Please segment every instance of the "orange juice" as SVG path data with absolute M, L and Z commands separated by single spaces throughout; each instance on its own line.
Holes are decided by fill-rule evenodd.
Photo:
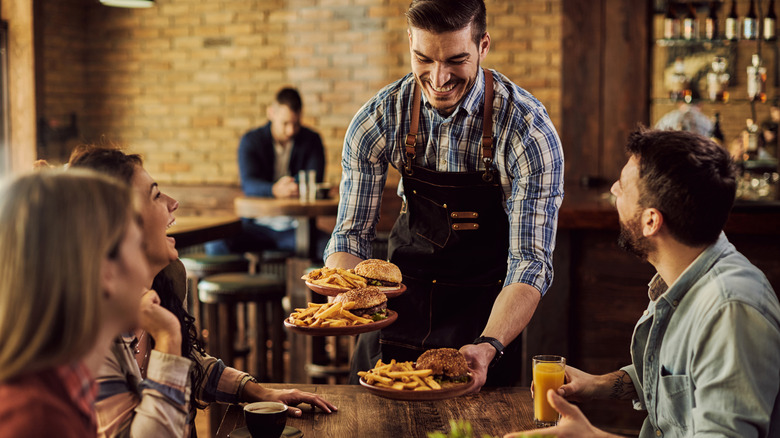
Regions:
M 556 423 L 559 418 L 559 414 L 549 403 L 547 399 L 547 393 L 549 389 L 556 390 L 564 384 L 564 380 L 565 358 L 552 356 L 546 356 L 542 359 L 537 360 L 538 355 L 533 362 L 534 400 L 534 416 L 537 421 L 543 423 Z

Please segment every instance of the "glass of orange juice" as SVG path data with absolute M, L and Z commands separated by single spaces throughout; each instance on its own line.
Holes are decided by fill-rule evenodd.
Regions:
M 556 390 L 564 384 L 565 358 L 561 356 L 551 355 L 537 355 L 532 358 L 533 370 L 534 394 L 534 418 L 536 427 L 548 427 L 556 425 L 559 419 L 559 414 L 549 403 L 547 399 L 547 393 L 549 389 Z

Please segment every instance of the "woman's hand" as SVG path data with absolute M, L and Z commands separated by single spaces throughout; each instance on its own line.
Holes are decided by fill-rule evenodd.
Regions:
M 181 333 L 179 320 L 174 314 L 160 305 L 160 299 L 156 292 L 150 289 L 142 296 L 139 314 L 139 327 L 149 333 L 155 340 L 155 349 L 163 353 L 177 355 L 181 355 Z
M 301 403 L 306 403 L 319 408 L 328 414 L 338 410 L 338 408 L 316 394 L 301 391 L 297 389 L 275 389 L 265 388 L 258 384 L 253 382 L 248 382 L 245 387 L 243 400 L 248 402 L 265 401 L 270 401 L 281 402 L 288 406 L 288 415 L 299 417 L 303 414 L 300 408 L 293 407 Z

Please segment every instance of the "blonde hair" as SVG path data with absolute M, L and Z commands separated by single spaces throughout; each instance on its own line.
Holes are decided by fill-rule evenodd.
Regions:
M 0 188 L 0 382 L 24 374 L 79 360 L 94 346 L 100 326 L 101 267 L 106 257 L 115 257 L 133 214 L 131 193 L 126 184 L 88 170 L 55 171 L 46 170 L 13 178 Z

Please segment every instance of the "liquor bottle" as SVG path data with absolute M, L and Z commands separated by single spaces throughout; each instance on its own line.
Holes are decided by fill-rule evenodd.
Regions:
M 743 35 L 744 39 L 751 40 L 755 40 L 758 35 L 758 22 L 756 12 L 755 0 L 751 0 L 749 8 L 747 15 L 743 19 Z
M 674 9 L 674 2 L 668 1 L 666 13 L 664 19 L 664 39 L 678 39 L 680 36 L 680 21 Z
M 684 39 L 689 40 L 698 39 L 698 23 L 696 13 L 692 3 L 688 3 L 688 10 L 686 15 L 683 20 L 682 29 L 682 34 Z
M 776 39 L 776 29 L 777 17 L 775 11 L 774 4 L 774 0 L 770 0 L 768 6 L 768 10 L 763 22 L 763 35 L 764 39 L 772 41 Z
M 708 16 L 705 19 L 705 38 L 709 40 L 714 40 L 719 38 L 718 19 L 717 10 L 718 12 L 718 3 L 714 1 L 710 3 L 709 12 Z
M 738 17 L 736 5 L 736 0 L 732 0 L 731 7 L 730 11 L 726 18 L 725 25 L 725 39 L 735 41 L 739 38 L 738 25 Z
M 747 92 L 750 99 L 754 101 L 766 102 L 766 90 L 765 86 L 767 74 L 766 69 L 762 64 L 762 60 L 757 53 L 752 55 L 751 65 L 747 67 Z
M 746 119 L 747 129 L 747 140 L 746 144 L 744 148 L 743 161 L 752 161 L 758 158 L 759 129 L 759 126 L 751 119 Z
M 715 120 L 712 131 L 710 136 L 717 144 L 722 145 L 724 144 L 725 138 L 723 133 L 721 129 L 720 120 L 720 113 L 715 113 Z

